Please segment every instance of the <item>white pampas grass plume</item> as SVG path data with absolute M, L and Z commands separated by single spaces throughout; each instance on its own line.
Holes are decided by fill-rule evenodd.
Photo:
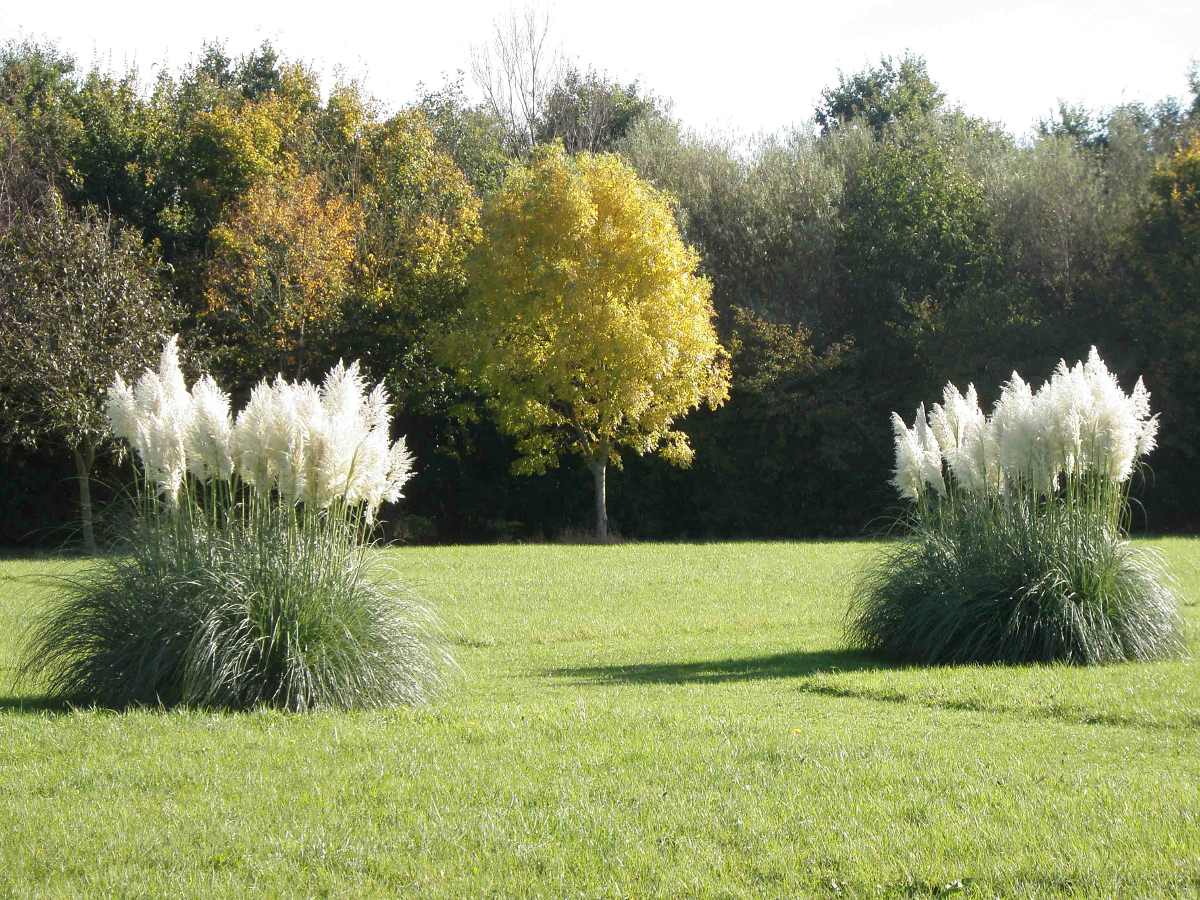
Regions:
M 963 394 L 952 384 L 945 385 L 942 404 L 934 404 L 926 422 L 923 405 L 911 430 L 893 413 L 897 463 L 892 482 L 904 498 L 918 500 L 927 484 L 944 496 L 943 461 L 954 483 L 974 494 L 1030 489 L 1036 495 L 1052 494 L 1072 478 L 1099 477 L 1120 485 L 1129 479 L 1137 462 L 1155 448 L 1159 421 L 1150 411 L 1150 395 L 1140 377 L 1129 395 L 1124 392 L 1094 346 L 1087 359 L 1072 366 L 1061 360 L 1049 380 L 1036 390 L 1015 371 L 1005 384 L 989 418 L 981 412 L 973 385 Z
M 895 444 L 896 461 L 892 483 L 904 499 L 919 500 L 928 484 L 939 494 L 944 494 L 946 489 L 942 472 L 942 456 L 936 439 L 927 418 L 923 403 L 918 409 L 913 427 L 909 428 L 900 416 L 894 413 L 892 418 Z
M 227 480 L 231 478 L 233 467 L 231 444 L 233 425 L 230 410 L 230 399 L 211 376 L 205 374 L 192 388 L 193 415 L 185 440 L 188 469 L 202 483 L 212 479 Z
M 902 498 L 915 501 L 920 499 L 924 484 L 922 473 L 922 456 L 919 441 L 914 430 L 910 430 L 901 417 L 893 412 L 892 420 L 895 448 L 895 465 L 891 482 Z
M 257 384 L 244 408 L 232 418 L 229 397 L 211 376 L 205 375 L 188 391 L 179 364 L 176 337 L 165 345 L 157 372 L 147 370 L 132 388 L 118 375 L 108 391 L 107 412 L 114 434 L 128 442 L 136 451 L 148 479 L 173 501 L 189 472 L 198 482 L 239 479 L 253 490 L 269 494 L 276 491 L 283 502 L 324 509 L 339 501 L 350 507 L 363 506 L 367 520 L 372 522 L 381 503 L 398 501 L 414 465 L 403 439 L 390 441 L 391 407 L 382 383 L 369 391 L 358 364 L 337 364 L 318 387 L 309 382 L 288 382 L 281 376 Z
M 186 444 L 194 413 L 192 400 L 179 364 L 178 335 L 169 339 L 164 346 L 157 371 L 146 370 L 131 389 L 118 374 L 108 392 L 107 411 L 113 433 L 128 441 L 141 460 L 146 477 L 168 500 L 175 501 L 188 467 Z

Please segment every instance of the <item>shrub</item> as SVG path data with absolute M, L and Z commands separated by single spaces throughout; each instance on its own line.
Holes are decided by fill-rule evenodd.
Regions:
M 1094 348 L 1086 364 L 1061 365 L 1036 393 L 1014 372 L 989 418 L 983 415 L 972 387 L 963 395 L 951 384 L 927 417 L 923 404 L 911 429 L 895 415 L 896 467 L 893 484 L 912 507 L 904 520 L 910 533 L 863 576 L 848 617 L 848 636 L 855 643 L 899 660 L 927 663 L 1056 661 L 1085 664 L 1160 658 L 1181 650 L 1177 597 L 1157 554 L 1128 540 L 1128 484 L 1138 461 L 1154 448 L 1158 420 L 1149 414 L 1149 395 L 1140 379 L 1131 395 L 1124 394 Z
M 115 432 L 135 448 L 143 477 L 131 531 L 118 553 L 101 560 L 37 621 L 27 640 L 21 672 L 43 679 L 50 694 L 60 699 L 119 707 L 135 704 L 184 704 L 233 709 L 264 705 L 292 710 L 368 707 L 424 702 L 442 684 L 449 662 L 434 615 L 401 590 L 368 540 L 379 504 L 398 499 L 412 468 L 403 440 L 389 443 L 390 412 L 381 387 L 368 394 L 356 366 L 334 368 L 321 387 L 282 381 L 260 385 L 234 422 L 227 397 L 208 376 L 187 391 L 173 341 L 165 348 L 159 372 L 148 372 L 130 389 L 119 377 L 110 392 L 109 413 Z

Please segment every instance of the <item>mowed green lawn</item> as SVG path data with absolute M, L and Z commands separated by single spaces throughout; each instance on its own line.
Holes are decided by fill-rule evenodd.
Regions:
M 0 690 L 0 895 L 243 895 L 892 896 L 1200 895 L 1200 664 L 1196 660 L 1084 670 L 1064 667 L 897 669 L 843 649 L 839 629 L 855 571 L 877 547 L 866 543 L 732 543 L 703 545 L 510 546 L 400 550 L 394 557 L 413 584 L 443 611 L 462 670 L 458 683 L 431 709 L 351 714 L 58 711 L 38 707 L 35 688 Z M 16 633 L 55 588 L 39 576 L 65 563 L 0 560 L 0 666 L 11 667 Z M 1159 541 L 1179 578 L 1192 653 L 1200 649 L 1200 540 Z

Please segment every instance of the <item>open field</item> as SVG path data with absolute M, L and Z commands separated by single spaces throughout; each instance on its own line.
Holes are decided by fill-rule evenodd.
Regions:
M 0 895 L 462 895 L 639 896 L 655 895 L 1022 896 L 1200 896 L 1200 575 L 1200 540 L 1157 541 L 1180 579 L 1192 659 L 1084 670 L 1063 667 L 895 669 L 841 648 L 839 628 L 853 573 L 874 547 L 866 543 L 464 547 L 395 550 L 400 568 L 444 613 L 463 672 L 457 684 L 433 709 L 314 715 L 64 711 L 38 705 L 36 687 L 0 694 Z M 70 568 L 68 562 L 0 559 L 0 666 L 11 667 L 16 632 L 54 587 L 42 573 Z

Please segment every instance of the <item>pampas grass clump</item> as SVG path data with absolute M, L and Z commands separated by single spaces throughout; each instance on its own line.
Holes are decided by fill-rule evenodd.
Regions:
M 1126 396 L 1093 347 L 1087 363 L 1062 364 L 1037 392 L 1014 372 L 989 418 L 980 411 L 973 387 L 963 394 L 950 384 L 928 416 L 922 405 L 911 428 L 896 416 L 896 489 L 912 506 L 903 521 L 909 532 L 862 577 L 848 617 L 848 638 L 855 644 L 897 660 L 921 663 L 1006 662 L 1060 662 L 1090 664 L 1163 658 L 1182 651 L 1178 601 L 1159 555 L 1128 540 L 1129 480 L 1139 460 L 1153 449 L 1157 428 L 1142 381 Z
M 114 707 L 181 704 L 230 710 L 266 706 L 294 711 L 375 707 L 426 702 L 438 691 L 451 664 L 434 615 L 402 589 L 368 540 L 378 505 L 398 498 L 412 466 L 402 441 L 388 442 L 390 413 L 381 387 L 369 393 L 355 366 L 337 366 L 320 387 L 282 381 L 260 385 L 235 422 L 226 396 L 208 376 L 187 391 L 174 340 L 166 346 L 158 372 L 146 372 L 132 389 L 118 378 L 110 392 L 109 412 L 115 433 L 135 449 L 143 478 L 130 531 L 118 549 L 69 585 L 64 597 L 40 618 L 27 637 L 21 670 L 25 677 L 39 680 L 54 698 Z

